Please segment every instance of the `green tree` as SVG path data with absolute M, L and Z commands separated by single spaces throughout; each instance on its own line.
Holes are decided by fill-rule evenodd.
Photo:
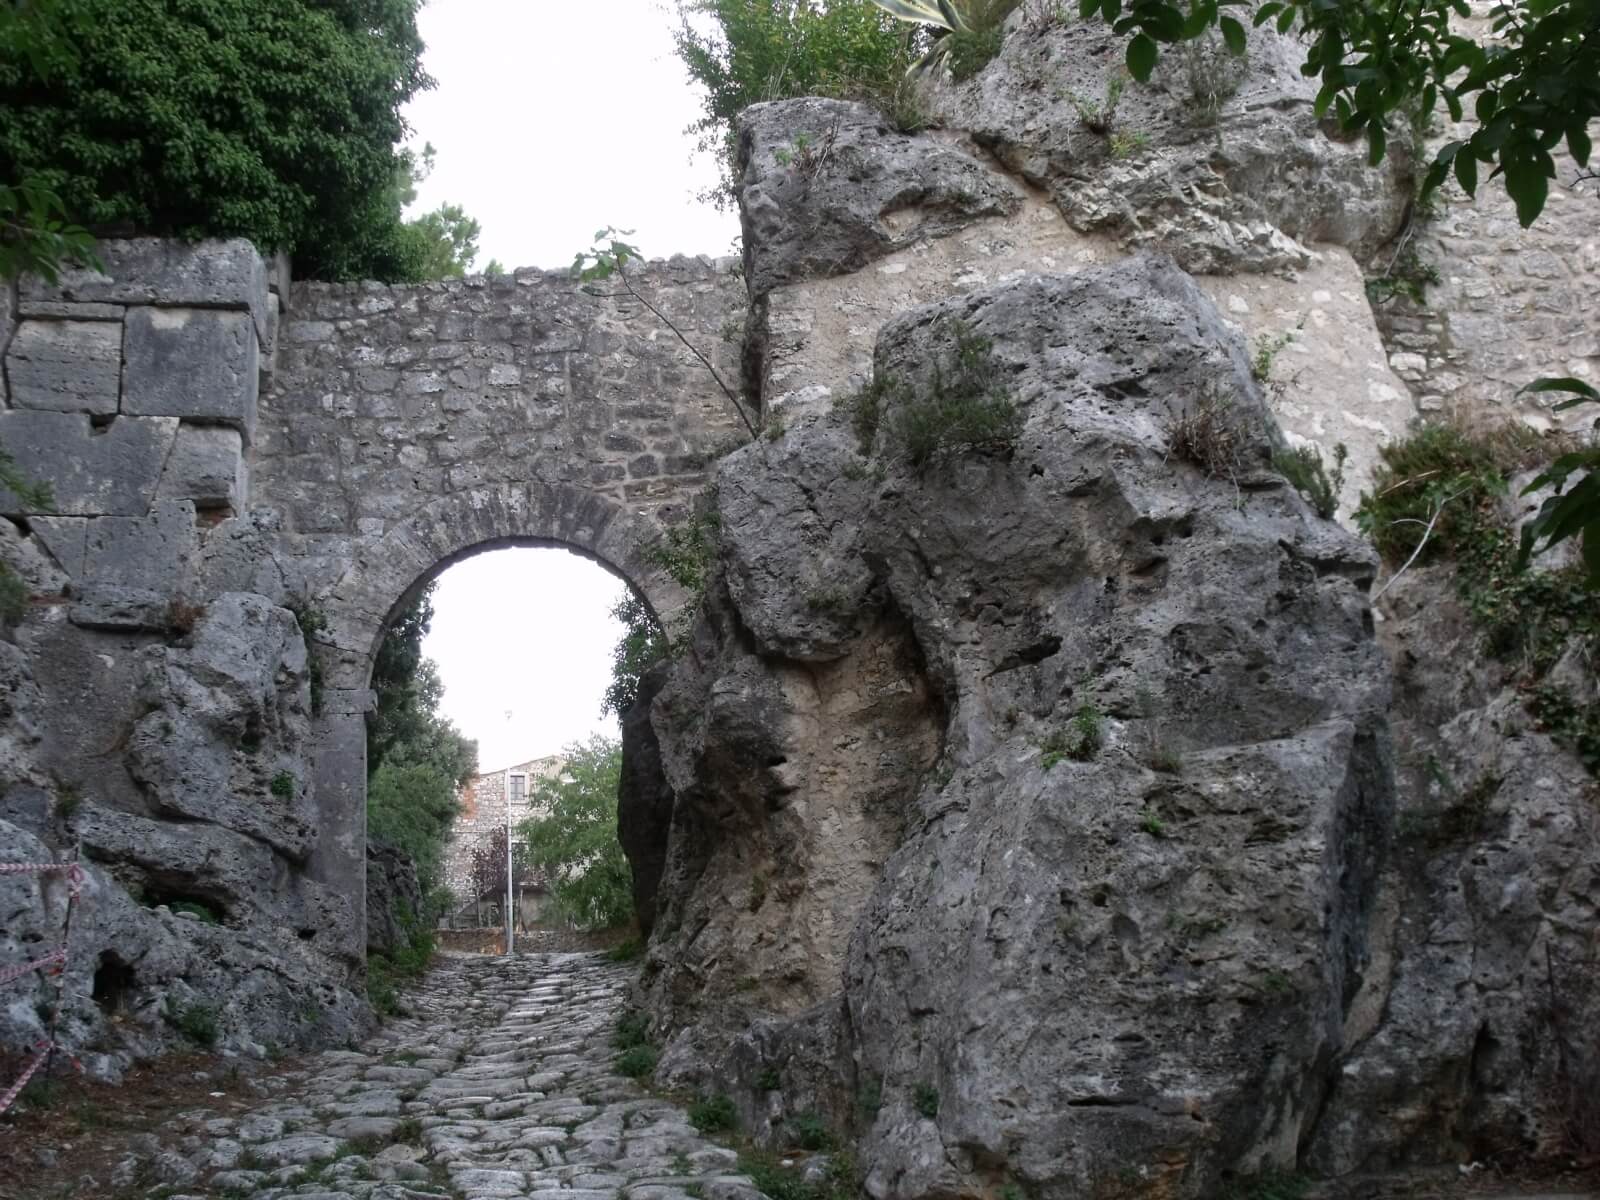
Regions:
M 443 849 L 459 807 L 458 790 L 477 772 L 477 746 L 437 711 L 444 690 L 435 664 L 421 653 L 433 615 L 431 582 L 392 619 L 373 666 L 372 685 L 377 697 L 376 709 L 368 720 L 368 835 L 396 846 L 413 859 L 426 891 L 438 888 Z
M 1552 153 L 1562 142 L 1587 177 L 1591 151 L 1590 122 L 1600 115 L 1600 0 L 1504 0 L 1493 7 L 1491 36 L 1478 41 L 1451 28 L 1452 18 L 1472 15 L 1462 0 L 1273 0 L 1254 7 L 1254 24 L 1272 22 L 1281 33 L 1297 29 L 1308 48 L 1302 72 L 1322 82 L 1315 104 L 1318 115 L 1333 114 L 1345 134 L 1366 136 L 1374 165 L 1384 158 L 1393 118 L 1426 122 L 1442 104 L 1456 122 L 1464 119 L 1470 106 L 1475 128 L 1467 138 L 1445 143 L 1427 172 L 1425 190 L 1437 188 L 1452 174 L 1469 195 L 1477 191 L 1480 164 L 1502 179 L 1525 227 L 1541 213 L 1557 169 Z M 1243 21 L 1223 10 L 1249 8 L 1249 0 L 1194 0 L 1187 11 L 1165 0 L 1077 0 L 1080 16 L 1104 18 L 1118 34 L 1133 34 L 1126 47 L 1126 66 L 1137 80 L 1148 80 L 1162 46 L 1193 40 L 1215 27 L 1233 52 L 1245 53 L 1248 36 Z
M 430 761 L 411 762 L 396 754 L 368 778 L 368 837 L 395 846 L 413 860 L 425 893 L 438 887 L 444 846 L 459 810 L 458 793 L 459 781 Z
M 477 240 L 482 230 L 478 221 L 469 217 L 459 205 L 444 204 L 429 212 L 404 222 L 403 237 L 407 246 L 406 265 L 407 279 L 420 281 L 462 277 L 469 271 L 478 253 Z M 403 211 L 416 201 L 419 184 L 430 177 L 436 165 L 437 151 L 431 143 L 425 143 L 420 153 L 407 152 L 403 168 L 397 176 L 397 211 Z
M 50 10 L 70 27 L 70 53 L 5 54 L 0 60 L 0 180 L 34 180 L 86 225 L 182 236 L 246 236 L 263 249 L 291 251 L 299 274 L 315 278 L 416 278 L 420 268 L 415 237 L 408 238 L 395 199 L 395 171 L 404 166 L 402 105 L 431 82 L 421 68 L 415 0 L 51 0 Z
M 705 87 L 704 115 L 686 131 L 698 138 L 698 149 L 720 155 L 723 181 L 706 198 L 725 208 L 733 204 L 733 122 L 739 111 L 755 103 L 805 95 L 830 96 L 872 102 L 906 124 L 912 124 L 904 75 L 920 55 L 918 35 L 862 0 L 677 0 L 676 50 L 693 79 Z
M 638 701 L 641 676 L 669 652 L 669 641 L 642 600 L 630 592 L 611 610 L 611 616 L 624 624 L 624 633 L 613 649 L 612 679 L 602 699 L 602 713 L 621 717 Z
M 545 872 L 557 907 L 572 921 L 585 928 L 609 927 L 627 922 L 633 915 L 631 872 L 617 838 L 618 791 L 621 768 L 621 746 L 617 740 L 598 735 L 565 748 L 566 765 L 558 778 L 537 780 L 531 796 L 535 809 L 543 809 L 548 815 L 526 821 L 518 829 L 526 844 L 528 861 Z
M 0 182 L 0 280 L 9 280 L 30 272 L 55 283 L 62 265 L 71 261 L 99 266 L 89 233 L 69 220 L 63 201 L 38 176 L 30 174 L 13 183 Z M 26 63 L 35 76 L 46 78 L 75 61 L 70 41 L 77 21 L 59 0 L 34 0 L 30 3 L 0 5 L 0 62 Z

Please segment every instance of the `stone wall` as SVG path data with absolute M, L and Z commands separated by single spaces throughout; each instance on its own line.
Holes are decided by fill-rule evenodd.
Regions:
M 630 297 L 583 291 L 564 276 L 540 273 L 412 287 L 296 285 L 243 242 L 183 244 L 148 239 L 104 244 L 105 271 L 67 271 L 57 287 L 31 280 L 0 291 L 1 442 L 50 498 L 0 496 L 6 562 L 28 592 L 26 616 L 10 630 L 13 747 L 0 788 L 0 861 L 30 861 L 81 842 L 93 866 L 95 912 L 76 923 L 69 1039 L 101 1038 L 124 1005 L 138 1013 L 137 1030 L 103 1061 L 106 1070 L 162 1040 L 168 1002 L 216 1006 L 229 1044 L 253 1047 L 346 1036 L 366 1011 L 354 992 L 366 947 L 365 728 L 370 670 L 387 619 L 412 591 L 461 556 L 508 543 L 559 545 L 592 557 L 628 580 L 664 621 L 677 621 L 685 594 L 648 551 L 704 484 L 713 457 L 747 434 L 733 403 L 674 332 Z M 629 281 L 735 380 L 743 285 L 727 263 L 680 259 L 641 266 Z M 54 895 L 31 880 L 10 881 L 5 961 L 21 960 L 58 914 Z M 9 1011 L 0 1044 L 31 1045 L 39 1021 L 29 1001 Z M 95 1003 L 109 962 L 121 972 L 116 1000 Z M 398 934 L 390 912 L 372 944 L 389 946 Z M 329 1014 L 316 1029 L 298 1018 L 305 1011 Z

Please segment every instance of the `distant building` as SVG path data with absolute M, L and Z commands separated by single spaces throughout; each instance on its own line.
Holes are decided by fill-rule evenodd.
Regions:
M 506 828 L 508 799 L 513 826 L 539 813 L 530 800 L 537 780 L 558 777 L 567 760 L 558 755 L 523 762 L 475 776 L 464 785 L 460 794 L 461 811 L 453 824 L 444 859 L 444 882 L 456 898 L 451 924 L 469 924 L 488 919 L 490 907 L 495 915 L 491 923 L 498 923 L 503 894 L 475 895 L 472 865 L 474 851 L 488 845 L 498 830 Z M 543 880 L 520 868 L 515 879 L 522 919 L 534 920 L 545 892 Z M 492 892 L 501 894 L 504 884 L 503 873 Z

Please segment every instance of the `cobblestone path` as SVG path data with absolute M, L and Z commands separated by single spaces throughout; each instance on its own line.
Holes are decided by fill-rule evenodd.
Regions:
M 179 1150 L 155 1165 L 167 1180 L 188 1177 L 172 1197 L 325 1200 L 411 1200 L 455 1196 L 471 1200 L 764 1200 L 746 1177 L 735 1174 L 736 1153 L 706 1140 L 691 1127 L 683 1109 L 614 1073 L 611 1041 L 631 973 L 595 954 L 536 954 L 510 959 L 443 956 L 407 1002 L 416 1015 L 391 1021 L 359 1051 L 332 1051 L 309 1059 L 306 1071 L 273 1079 L 278 1095 L 239 1119 L 178 1118 Z

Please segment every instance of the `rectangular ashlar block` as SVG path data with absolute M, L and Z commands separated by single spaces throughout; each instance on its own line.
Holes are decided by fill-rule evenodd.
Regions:
M 136 307 L 127 311 L 121 411 L 139 416 L 170 416 L 223 424 L 239 429 L 248 443 L 256 421 L 259 381 L 259 347 L 254 325 L 248 313 L 207 309 Z
M 17 328 L 4 357 L 12 407 L 98 414 L 117 413 L 122 365 L 122 326 L 121 322 L 24 319 Z
M 114 417 L 102 424 L 88 414 L 16 409 L 0 413 L 0 443 L 13 458 L 22 477 L 50 488 L 51 503 L 38 509 L 26 506 L 8 489 L 0 487 L 0 514 L 11 516 L 39 513 L 80 516 L 145 514 L 151 507 L 163 467 L 172 448 L 180 423 L 173 417 Z

